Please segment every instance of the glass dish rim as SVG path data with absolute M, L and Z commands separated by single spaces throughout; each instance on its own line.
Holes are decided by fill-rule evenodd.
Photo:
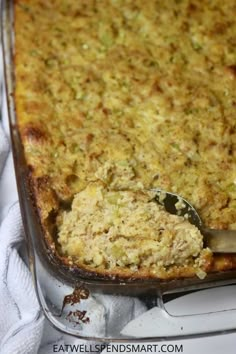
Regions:
M 4 69 L 4 74 L 6 89 L 7 102 L 9 117 L 10 129 L 14 163 L 19 197 L 22 216 L 29 252 L 30 267 L 33 275 L 36 291 L 41 306 L 42 302 L 39 296 L 39 291 L 37 281 L 37 273 L 35 265 L 35 253 L 39 252 L 45 261 L 52 266 L 52 272 L 55 277 L 75 286 L 79 282 L 89 286 L 100 287 L 102 290 L 115 292 L 126 288 L 129 293 L 136 289 L 142 284 L 145 291 L 154 290 L 160 297 L 162 293 L 175 292 L 179 292 L 187 290 L 198 290 L 208 287 L 213 287 L 232 283 L 236 277 L 236 270 L 227 271 L 211 274 L 204 280 L 194 278 L 178 279 L 163 281 L 152 279 L 144 279 L 128 281 L 119 279 L 119 280 L 90 279 L 76 276 L 71 278 L 71 274 L 67 270 L 63 269 L 58 273 L 57 263 L 53 266 L 48 257 L 45 258 L 46 252 L 42 249 L 43 245 L 38 245 L 29 229 L 36 229 L 36 233 L 41 233 L 35 213 L 33 204 L 29 194 L 27 183 L 27 167 L 24 160 L 23 148 L 22 148 L 19 135 L 16 124 L 16 115 L 14 101 L 14 89 L 13 52 L 14 34 L 12 30 L 14 28 L 13 21 L 13 0 L 3 0 L 1 6 L 2 6 L 1 13 L 2 18 L 1 27 Z M 158 340 L 172 340 L 222 334 L 234 332 L 236 329 L 230 329 L 228 330 L 218 331 L 210 333 L 199 333 L 191 335 L 187 335 L 161 338 L 157 337 L 153 338 L 132 339 L 115 339 L 105 338 L 105 339 L 90 337 L 80 337 L 79 335 L 73 334 L 82 339 L 89 340 L 117 342 L 136 342 L 140 341 L 144 342 Z M 71 333 L 55 325 L 46 311 L 43 312 L 52 324 L 55 327 L 67 334 Z M 7 41 L 10 41 L 10 47 L 8 47 Z

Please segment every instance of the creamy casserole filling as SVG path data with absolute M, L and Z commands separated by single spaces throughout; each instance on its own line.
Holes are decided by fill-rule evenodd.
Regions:
M 161 277 L 166 270 L 173 265 L 182 266 L 190 265 L 194 267 L 197 275 L 203 278 L 206 259 L 210 254 L 210 250 L 203 249 L 203 238 L 199 230 L 188 222 L 184 217 L 168 214 L 164 209 L 154 201 L 155 193 L 140 191 L 109 191 L 101 184 L 88 184 L 86 189 L 77 194 L 73 201 L 71 211 L 63 213 L 58 219 L 59 229 L 59 242 L 62 247 L 62 252 L 80 264 L 86 264 L 93 268 L 104 268 L 108 270 L 117 267 L 123 268 L 128 267 L 135 272 L 141 269 L 148 268 L 152 274 Z

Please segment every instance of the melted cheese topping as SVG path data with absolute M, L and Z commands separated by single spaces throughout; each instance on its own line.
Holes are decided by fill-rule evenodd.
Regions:
M 60 214 L 56 226 L 65 233 L 65 227 L 60 224 L 63 206 L 74 203 L 91 183 L 103 183 L 105 190 L 116 190 L 138 191 L 157 187 L 180 194 L 196 207 L 205 224 L 214 228 L 236 228 L 236 135 L 235 131 L 236 85 L 236 43 L 235 0 L 226 1 L 162 0 L 145 1 L 141 0 L 62 1 L 21 0 L 15 4 L 16 66 L 16 96 L 18 121 L 28 163 L 31 167 L 38 207 L 41 211 L 42 222 L 46 224 L 47 218 L 55 211 Z M 73 230 L 68 229 L 68 235 L 58 237 L 64 252 L 77 262 L 76 257 L 64 244 L 65 238 L 68 243 Z M 64 220 L 73 217 L 70 211 Z M 175 265 L 182 263 L 175 260 Z

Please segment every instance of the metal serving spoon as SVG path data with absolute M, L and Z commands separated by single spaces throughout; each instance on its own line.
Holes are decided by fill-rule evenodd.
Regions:
M 158 189 L 152 189 L 152 191 L 156 192 L 155 201 L 159 204 L 163 205 L 166 211 L 172 214 L 183 216 L 187 218 L 191 224 L 197 226 L 203 235 L 205 244 L 215 253 L 236 253 L 236 230 L 221 230 L 211 229 L 205 228 L 202 222 L 200 217 L 194 207 L 187 201 L 179 195 L 168 192 Z

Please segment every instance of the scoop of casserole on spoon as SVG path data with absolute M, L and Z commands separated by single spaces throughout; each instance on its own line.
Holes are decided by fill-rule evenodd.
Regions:
M 210 248 L 212 252 L 217 253 L 236 253 L 236 230 L 223 230 L 209 229 L 204 226 L 199 215 L 194 207 L 186 200 L 179 195 L 168 192 L 158 189 L 151 189 L 156 193 L 155 200 L 158 204 L 164 205 L 165 210 L 171 214 L 182 216 L 189 220 L 190 223 L 198 227 L 204 237 L 204 241 L 206 246 Z

